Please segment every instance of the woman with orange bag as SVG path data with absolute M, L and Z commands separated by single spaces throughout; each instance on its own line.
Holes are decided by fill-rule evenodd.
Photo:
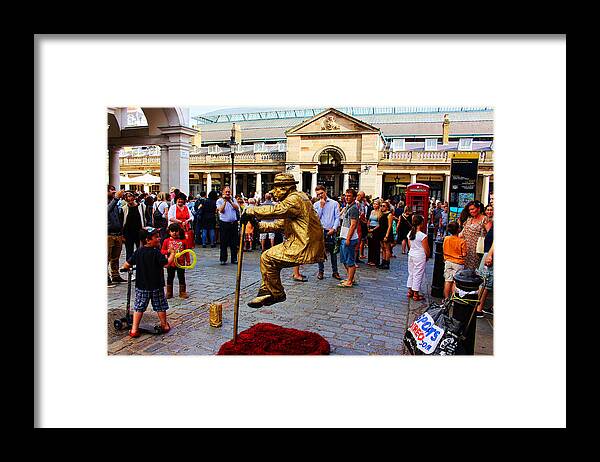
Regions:
M 175 198 L 175 204 L 171 205 L 168 212 L 168 218 L 169 224 L 174 223 L 178 224 L 184 230 L 185 238 L 186 248 L 193 249 L 195 246 L 193 231 L 190 223 L 193 221 L 193 217 L 186 203 L 187 198 L 185 194 L 180 192 Z

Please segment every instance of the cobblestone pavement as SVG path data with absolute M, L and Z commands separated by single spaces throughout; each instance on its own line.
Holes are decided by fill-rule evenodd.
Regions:
M 286 302 L 259 308 L 251 308 L 246 305 L 257 293 L 261 279 L 259 267 L 260 250 L 244 253 L 240 295 L 238 333 L 260 322 L 269 322 L 285 327 L 311 331 L 320 334 L 331 344 L 331 355 L 405 355 L 402 339 L 406 328 L 431 302 L 440 300 L 429 295 L 433 268 L 433 258 L 428 261 L 422 292 L 427 298 L 418 303 L 406 297 L 407 255 L 402 255 L 399 246 L 395 246 L 390 270 L 380 270 L 361 263 L 357 271 L 357 285 L 352 289 L 337 288 L 338 281 L 331 277 L 330 262 L 325 261 L 325 279 L 317 280 L 317 264 L 304 265 L 301 270 L 309 279 L 305 283 L 292 281 L 292 269 L 284 269 L 281 274 L 287 296 Z M 185 271 L 189 299 L 178 299 L 178 280 L 174 281 L 174 298 L 169 300 L 168 319 L 172 328 L 168 334 L 153 335 L 144 333 L 137 339 L 129 338 L 126 328 L 117 332 L 113 325 L 114 319 L 125 316 L 127 284 L 123 283 L 108 288 L 108 355 L 215 355 L 222 344 L 233 337 L 233 312 L 237 264 L 219 265 L 219 248 L 204 248 L 196 246 L 195 250 L 198 260 L 195 269 Z M 477 319 L 476 354 L 493 355 L 493 317 L 486 314 L 484 319 Z M 217 302 L 223 305 L 223 325 L 219 329 L 209 326 L 209 304 Z M 159 322 L 150 305 L 144 316 L 142 324 L 151 326 Z M 340 274 L 345 277 L 344 266 L 340 264 Z M 132 286 L 132 306 L 135 291 Z M 123 248 L 121 263 L 125 260 Z

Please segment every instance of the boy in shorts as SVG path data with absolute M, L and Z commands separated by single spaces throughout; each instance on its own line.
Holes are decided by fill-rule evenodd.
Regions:
M 458 237 L 459 227 L 458 223 L 453 221 L 453 222 L 448 223 L 447 228 L 448 236 L 445 237 L 443 243 L 444 271 L 444 277 L 445 281 L 444 288 L 444 298 L 448 299 L 453 291 L 454 279 L 456 272 L 464 268 L 465 261 L 465 257 L 467 253 L 467 245 L 465 240 Z
M 159 229 L 149 228 L 142 228 L 139 233 L 141 245 L 123 265 L 123 269 L 129 269 L 135 265 L 136 269 L 136 281 L 133 324 L 128 336 L 135 338 L 140 336 L 139 327 L 143 314 L 152 300 L 152 309 L 157 313 L 163 333 L 170 332 L 170 326 L 167 320 L 166 311 L 169 307 L 165 294 L 164 267 L 175 260 L 175 250 L 171 250 L 168 258 L 160 252 L 160 238 Z

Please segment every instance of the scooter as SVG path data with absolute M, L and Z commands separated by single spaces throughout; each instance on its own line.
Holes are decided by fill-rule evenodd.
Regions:
M 120 331 L 125 325 L 129 328 L 133 325 L 133 316 L 130 310 L 131 288 L 133 269 L 134 271 L 135 267 L 131 267 L 130 269 L 120 269 L 120 272 L 128 272 L 127 279 L 127 297 L 126 312 L 125 316 L 119 319 L 114 319 L 114 326 L 116 330 Z M 156 334 L 160 334 L 163 332 L 160 325 L 156 325 L 153 327 L 139 325 L 138 330 L 141 333 Z

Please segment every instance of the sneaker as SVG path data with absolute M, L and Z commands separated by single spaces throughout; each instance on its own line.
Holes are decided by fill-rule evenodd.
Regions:
M 226 261 L 222 261 L 221 260 L 220 265 L 225 265 L 228 263 Z
M 320 271 L 319 271 L 317 275 L 317 279 L 322 280 L 324 277 L 324 273 Z
M 483 308 L 483 313 L 490 314 L 488 315 L 492 315 L 494 314 L 493 311 L 493 307 L 488 307 L 490 308 Z
M 484 318 L 484 313 L 482 312 L 477 311 L 476 314 L 476 318 Z
M 115 283 L 120 283 L 127 282 L 127 281 L 119 276 L 114 276 L 116 277 L 112 277 L 112 282 Z

